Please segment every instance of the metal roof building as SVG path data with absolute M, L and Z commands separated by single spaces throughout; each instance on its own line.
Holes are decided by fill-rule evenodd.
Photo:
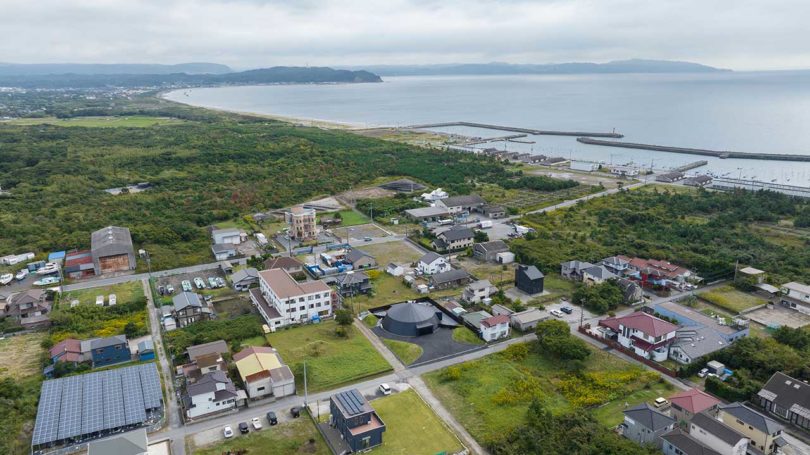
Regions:
M 91 233 L 91 252 L 96 275 L 107 273 L 121 271 L 134 270 L 136 266 L 136 259 L 129 229 L 115 226 L 109 226 Z
M 406 336 L 418 336 L 432 333 L 439 327 L 439 319 L 437 315 L 437 311 L 434 307 L 413 302 L 405 302 L 391 306 L 382 322 L 383 328 L 389 332 L 397 335 Z

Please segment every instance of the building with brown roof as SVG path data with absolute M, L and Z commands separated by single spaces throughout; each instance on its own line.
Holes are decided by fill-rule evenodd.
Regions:
M 285 269 L 272 269 L 259 272 L 259 288 L 250 290 L 251 302 L 258 308 L 271 330 L 287 325 L 332 316 L 332 289 L 324 282 L 320 280 L 298 283 Z
M 703 411 L 707 411 L 711 414 L 715 413 L 720 402 L 718 399 L 700 390 L 694 388 L 677 393 L 669 398 L 671 405 L 672 417 L 679 422 L 689 422 L 694 415 Z
M 667 359 L 669 346 L 674 340 L 679 326 L 644 312 L 638 311 L 626 316 L 616 317 L 610 317 L 599 321 L 599 325 L 610 329 L 617 334 L 617 341 L 623 346 L 638 355 L 656 361 L 662 361 Z
M 233 356 L 233 360 L 241 377 L 248 395 L 252 399 L 258 399 L 270 396 L 278 398 L 295 394 L 295 383 L 293 374 L 289 367 L 282 360 L 279 354 L 273 347 L 248 347 Z
M 286 256 L 276 257 L 267 259 L 264 263 L 264 269 L 282 269 L 293 275 L 303 272 L 304 264 L 295 258 Z
M 8 301 L 5 312 L 6 317 L 10 317 L 18 321 L 23 327 L 27 329 L 46 326 L 50 324 L 49 314 L 51 309 L 51 304 L 47 300 L 47 293 L 40 289 L 30 289 L 12 296 Z

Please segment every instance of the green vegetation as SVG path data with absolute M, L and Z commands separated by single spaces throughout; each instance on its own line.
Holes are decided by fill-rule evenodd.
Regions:
M 147 320 L 146 298 L 141 290 L 140 294 L 134 293 L 128 302 L 120 302 L 114 306 L 102 306 L 81 304 L 75 307 L 71 308 L 68 302 L 63 302 L 51 312 L 50 317 L 52 324 L 50 328 L 50 336 L 46 343 L 50 346 L 67 338 L 74 338 L 82 340 L 97 337 L 106 337 L 125 334 L 129 337 L 135 337 L 144 335 L 148 333 Z M 141 286 L 139 281 L 136 285 Z
M 456 436 L 448 430 L 444 424 L 412 389 L 374 400 L 372 405 L 386 426 L 382 445 L 372 452 L 383 455 L 437 454 L 442 453 L 456 453 L 462 449 L 462 445 Z
M 0 453 L 9 454 L 22 454 L 30 452 L 30 445 L 33 428 L 33 421 L 36 415 L 38 401 L 43 375 L 39 372 L 23 378 L 14 379 L 7 377 L 0 379 L 0 407 L 3 411 L 0 415 L 0 431 L 5 436 L 0 439 Z
M 613 279 L 599 284 L 589 285 L 584 284 L 577 286 L 572 296 L 572 303 L 579 305 L 583 305 L 592 312 L 599 314 L 603 314 L 611 310 L 615 310 L 623 301 L 623 294 L 621 289 Z
M 46 117 L 40 118 L 23 118 L 2 122 L 0 124 L 25 125 L 25 126 L 46 124 L 67 127 L 83 127 L 106 128 L 114 127 L 141 128 L 161 125 L 165 125 L 182 123 L 183 121 L 179 119 L 164 117 L 142 116 L 116 117 L 107 116 L 103 117 L 89 117 L 67 118 Z
M 481 345 L 485 344 L 484 340 L 483 340 L 476 334 L 471 330 L 466 327 L 458 327 L 453 330 L 452 339 L 457 342 L 475 345 Z
M 413 200 L 411 195 L 400 193 L 391 198 L 369 199 L 364 199 L 356 201 L 356 209 L 371 217 L 372 211 L 375 220 L 387 223 L 391 217 L 400 217 L 403 211 L 426 206 L 425 204 Z
M 109 302 L 109 294 L 115 294 L 117 304 L 145 301 L 143 286 L 139 280 L 115 285 L 77 290 L 65 292 L 61 294 L 60 299 L 61 304 L 67 306 L 74 300 L 78 300 L 80 305 L 95 305 L 96 297 L 100 295 L 104 297 L 105 305 Z
M 632 407 L 645 402 L 652 403 L 657 397 L 668 397 L 674 393 L 674 387 L 670 382 L 662 381 L 646 386 L 627 395 L 622 399 L 609 402 L 609 403 L 598 407 L 592 411 L 594 418 L 606 427 L 610 428 L 614 427 L 623 421 L 623 411 L 629 407 Z
M 215 444 L 202 447 L 193 447 L 191 452 L 200 455 L 218 455 L 226 453 L 236 453 L 241 450 L 248 454 L 254 454 L 267 453 L 268 448 L 272 448 L 272 452 L 282 455 L 303 453 L 317 455 L 328 455 L 332 453 L 310 419 L 306 418 L 295 419 L 272 427 L 266 427 L 260 431 L 253 431 L 249 435 L 237 436 L 232 439 Z
M 165 333 L 163 337 L 168 351 L 172 356 L 179 357 L 183 356 L 187 347 L 222 339 L 230 345 L 243 343 L 263 335 L 260 319 L 253 315 L 246 315 L 226 320 L 219 319 L 197 322 L 188 326 Z
M 575 180 L 562 180 L 544 176 L 529 175 L 512 180 L 505 180 L 499 183 L 503 188 L 510 189 L 529 189 L 538 191 L 551 192 L 575 187 L 579 185 Z
M 558 269 L 561 262 L 576 259 L 594 262 L 611 255 L 622 254 L 669 260 L 694 270 L 707 281 L 731 276 L 736 260 L 770 271 L 773 281 L 810 280 L 810 250 L 804 240 L 804 248 L 788 248 L 765 237 L 751 226 L 756 222 L 773 222 L 794 216 L 808 202 L 779 194 L 766 192 L 723 193 L 703 191 L 674 193 L 655 188 L 650 191 L 624 191 L 612 196 L 593 199 L 564 210 L 527 216 L 524 222 L 537 230 L 536 235 L 513 241 L 511 247 L 520 262 L 535 264 L 547 273 Z
M 757 296 L 740 291 L 730 285 L 726 285 L 706 292 L 699 293 L 698 295 L 705 300 L 719 307 L 736 314 L 753 307 L 766 304 L 766 300 Z
M 363 319 L 363 323 L 368 327 L 372 328 L 376 326 L 378 322 L 378 318 L 372 314 L 370 314 Z
M 405 366 L 409 365 L 416 361 L 422 355 L 423 351 L 422 347 L 413 343 L 404 342 L 390 339 L 382 339 L 383 342 Z
M 340 211 L 321 214 L 319 218 L 338 218 L 343 221 L 336 229 L 340 230 L 341 228 L 346 227 L 365 224 L 369 223 L 370 221 L 366 216 L 353 210 L 342 210 Z
M 29 376 L 42 374 L 42 360 L 37 353 L 43 353 L 42 344 L 46 337 L 45 333 L 39 332 L 30 333 L 8 337 L 0 341 L 0 378 L 9 377 L 13 379 L 20 379 Z
M 540 350 L 550 356 L 558 358 L 564 361 L 584 361 L 591 353 L 590 347 L 582 340 L 574 336 L 570 332 L 570 327 L 566 322 L 554 319 L 555 320 L 546 320 L 538 323 L 535 330 L 538 346 Z
M 362 334 L 353 326 L 345 326 L 348 337 L 340 337 L 335 334 L 336 324 L 333 320 L 322 323 L 290 328 L 266 335 L 268 343 L 278 350 L 283 359 L 287 362 L 295 375 L 298 386 L 303 390 L 303 362 L 307 364 L 308 387 L 311 392 L 330 389 L 340 385 L 389 371 L 391 367 Z

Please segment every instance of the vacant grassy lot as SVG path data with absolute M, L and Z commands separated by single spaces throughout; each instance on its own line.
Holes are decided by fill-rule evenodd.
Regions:
M 349 209 L 336 212 L 325 213 L 319 216 L 319 218 L 331 218 L 339 214 L 342 222 L 336 229 L 340 229 L 344 227 L 366 224 L 370 222 L 369 218 L 359 212 Z
M 145 298 L 142 283 L 139 281 L 133 281 L 109 286 L 92 288 L 73 291 L 63 293 L 60 298 L 61 304 L 69 304 L 73 300 L 79 300 L 80 304 L 95 304 L 97 296 L 102 295 L 106 304 L 108 303 L 110 294 L 116 294 L 117 304 L 123 304 L 128 303 Z
M 311 392 L 328 389 L 366 377 L 389 371 L 391 367 L 360 332 L 352 326 L 347 327 L 349 334 L 348 338 L 341 338 L 335 335 L 336 322 L 332 321 L 288 329 L 267 335 L 267 341 L 280 352 L 282 357 L 290 366 L 296 377 L 296 381 L 303 388 L 303 362 L 307 363 L 308 387 Z
M 462 445 L 456 436 L 448 430 L 442 422 L 412 389 L 404 392 L 373 400 L 372 405 L 386 425 L 386 430 L 383 436 L 383 444 L 379 447 L 374 449 L 373 453 L 383 455 L 434 454 L 443 453 L 454 453 L 462 450 Z
M 671 395 L 675 392 L 674 387 L 668 382 L 654 383 L 648 388 L 643 388 L 631 393 L 620 400 L 615 400 L 608 403 L 593 410 L 593 414 L 596 419 L 608 427 L 614 427 L 623 421 L 623 416 L 622 411 L 629 408 L 645 402 L 651 403 L 657 398 L 662 396 L 667 397 Z M 629 405 L 626 408 L 625 404 Z
M 271 427 L 266 427 L 260 431 L 253 431 L 249 435 L 243 436 L 237 434 L 233 439 L 215 444 L 202 447 L 189 447 L 189 453 L 200 455 L 220 455 L 226 453 L 234 453 L 243 449 L 245 454 L 255 454 L 272 453 L 281 455 L 294 454 L 328 455 L 332 453 L 310 419 L 303 417 Z M 311 438 L 315 442 L 310 444 Z
M 465 343 L 475 345 L 482 345 L 486 343 L 471 330 L 466 327 L 458 327 L 453 330 L 452 336 L 453 340 L 461 343 Z
M 575 282 L 562 278 L 558 273 L 551 273 L 544 276 L 544 291 L 550 292 L 549 294 L 543 295 L 524 303 L 539 304 L 544 305 L 554 303 L 558 301 L 562 298 L 566 298 L 570 301 L 572 295 L 575 287 Z
M 402 277 L 395 277 L 383 272 L 376 277 L 372 279 L 371 282 L 374 292 L 374 296 L 358 296 L 345 299 L 344 304 L 353 309 L 356 314 L 362 311 L 388 304 L 398 303 L 403 301 L 417 299 L 426 295 L 420 294 L 403 283 Z M 434 299 L 460 294 L 463 288 L 449 289 L 431 292 L 428 296 Z
M 254 312 L 254 308 L 250 301 L 241 297 L 237 297 L 231 299 L 215 302 L 214 301 L 213 306 L 218 318 L 231 318 L 242 315 L 249 314 Z
M 392 262 L 399 264 L 409 264 L 419 259 L 423 255 L 413 247 L 404 241 L 390 242 L 357 247 L 372 255 L 376 259 L 381 268 Z
M 19 379 L 26 376 L 41 374 L 40 356 L 38 355 L 44 350 L 41 346 L 42 341 L 47 337 L 45 333 L 34 333 L 8 337 L 0 342 L 0 378 L 9 377 L 13 379 Z
M 53 117 L 16 119 L 0 123 L 6 123 L 18 125 L 35 125 L 46 124 L 69 127 L 137 127 L 141 128 L 159 125 L 177 124 L 186 122 L 176 118 L 145 116 L 130 116 L 128 117 L 82 117 L 61 119 Z
M 580 373 L 570 372 L 557 360 L 546 357 L 530 349 L 528 356 L 519 360 L 512 359 L 506 351 L 425 375 L 425 380 L 434 393 L 476 439 L 483 444 L 496 440 L 523 423 L 528 406 L 533 398 L 539 398 L 552 413 L 561 413 L 579 409 L 594 409 L 605 404 L 624 402 L 628 395 L 658 383 L 660 376 L 618 359 L 610 354 L 594 349 Z
M 726 285 L 716 289 L 698 294 L 701 298 L 715 305 L 736 314 L 747 309 L 768 303 L 765 299 L 740 291 L 730 285 Z
M 423 348 L 413 343 L 404 342 L 395 340 L 386 339 L 382 339 L 383 343 L 389 348 L 404 365 L 410 365 L 420 357 L 423 352 Z

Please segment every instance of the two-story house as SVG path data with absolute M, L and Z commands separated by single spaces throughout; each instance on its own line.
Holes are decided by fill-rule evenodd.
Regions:
M 192 419 L 218 412 L 230 410 L 235 408 L 238 395 L 236 387 L 223 371 L 214 371 L 205 374 L 198 380 L 194 383 L 186 386 L 186 391 L 182 397 L 183 404 L 188 418 Z
M 510 333 L 510 317 L 507 315 L 495 315 L 497 316 L 492 316 L 482 319 L 479 324 L 479 330 L 483 340 L 489 342 L 508 337 Z
M 129 347 L 126 336 L 121 335 L 104 338 L 99 338 L 82 341 L 82 352 L 89 352 L 89 358 L 92 362 L 94 368 L 133 360 Z
M 613 256 L 604 259 L 601 261 L 601 265 L 605 266 L 613 273 L 620 276 L 623 276 L 630 266 L 629 262 L 626 257 L 620 256 Z
M 788 282 L 790 283 L 783 284 L 780 289 L 781 293 L 780 298 L 780 303 L 784 306 L 795 310 L 805 314 L 810 314 L 810 285 L 808 285 L 796 282 Z
M 583 261 L 573 260 L 561 263 L 561 270 L 560 272 L 562 277 L 575 280 L 582 280 L 582 270 L 595 266 L 592 263 Z
M 452 268 L 444 257 L 434 252 L 428 252 L 420 258 L 417 264 L 417 270 L 420 274 L 427 275 L 432 275 L 448 271 Z
M 183 374 L 189 382 L 194 382 L 205 374 L 215 371 L 226 371 L 227 367 L 223 355 L 230 352 L 224 339 L 188 347 L 186 351 L 190 361 L 189 363 L 178 367 L 178 374 Z
M 368 402 L 356 388 L 348 391 L 338 393 L 330 397 L 330 425 L 337 430 L 352 452 L 357 453 L 367 450 L 382 444 L 382 433 L 386 431 L 386 426 Z
M 497 292 L 497 288 L 492 285 L 489 280 L 477 280 L 467 285 L 463 291 L 462 298 L 465 302 L 474 303 L 479 303 Z
M 707 447 L 689 435 L 689 433 L 679 428 L 675 429 L 661 436 L 662 442 L 662 451 L 664 455 L 725 455 Z
M 281 398 L 295 393 L 295 383 L 293 374 L 288 366 L 284 363 L 276 350 L 271 347 L 249 347 L 233 355 L 233 360 L 245 387 L 248 396 L 252 399 L 258 399 L 270 396 Z
M 771 415 L 775 415 L 790 422 L 799 427 L 810 430 L 810 385 L 777 371 L 758 393 L 759 404 Z
M 473 247 L 473 256 L 477 259 L 487 262 L 497 262 L 497 255 L 500 253 L 508 252 L 509 248 L 507 244 L 501 240 L 488 241 L 490 242 L 475 243 Z
M 12 318 L 19 322 L 24 328 L 29 329 L 50 325 L 49 315 L 51 308 L 50 304 L 46 299 L 48 294 L 44 291 L 39 289 L 30 289 L 11 296 L 5 311 L 5 316 Z
M 376 267 L 377 263 L 375 258 L 369 254 L 361 250 L 353 248 L 346 254 L 344 261 L 346 263 L 351 264 L 353 269 L 357 270 Z
M 259 287 L 250 290 L 251 302 L 257 307 L 269 326 L 274 329 L 282 326 L 332 316 L 332 290 L 326 283 L 320 280 L 299 283 L 286 271 L 282 269 L 272 269 L 259 272 Z
M 191 292 L 182 292 L 172 297 L 173 309 L 172 313 L 177 327 L 182 328 L 199 321 L 211 319 L 212 313 L 208 305 L 203 303 L 198 294 Z
M 708 413 L 703 412 L 695 415 L 690 422 L 689 427 L 689 434 L 700 443 L 720 453 L 730 455 L 747 455 L 749 439 L 725 424 L 720 420 L 713 418 Z
M 475 234 L 472 229 L 462 226 L 455 226 L 445 231 L 440 232 L 432 242 L 433 248 L 440 251 L 458 251 L 472 246 L 474 242 L 474 238 Z
M 666 415 L 651 407 L 646 403 L 641 404 L 623 411 L 624 416 L 624 420 L 621 425 L 622 435 L 627 438 L 641 445 L 655 445 L 661 448 L 661 441 L 660 436 L 674 429 L 676 422 L 672 417 Z
M 705 411 L 711 415 L 715 414 L 720 401 L 712 396 L 698 389 L 693 388 L 688 390 L 677 393 L 669 398 L 671 406 L 671 416 L 676 419 L 679 424 L 684 424 L 690 421 L 695 414 Z
M 782 436 L 783 425 L 772 419 L 738 402 L 720 406 L 716 417 L 728 426 L 749 439 L 749 452 L 752 447 L 765 454 L 776 454 L 787 443 Z
M 345 297 L 354 296 L 362 294 L 368 294 L 372 289 L 369 276 L 365 273 L 361 272 L 350 271 L 335 278 L 335 283 L 341 296 Z
M 644 312 L 638 311 L 626 316 L 618 317 L 610 317 L 599 321 L 599 325 L 610 329 L 616 332 L 618 343 L 640 356 L 656 361 L 667 360 L 669 345 L 674 341 L 678 326 L 669 322 Z
M 544 275 L 536 266 L 530 265 L 518 265 L 515 271 L 515 284 L 516 288 L 530 295 L 542 293 L 544 290 Z

